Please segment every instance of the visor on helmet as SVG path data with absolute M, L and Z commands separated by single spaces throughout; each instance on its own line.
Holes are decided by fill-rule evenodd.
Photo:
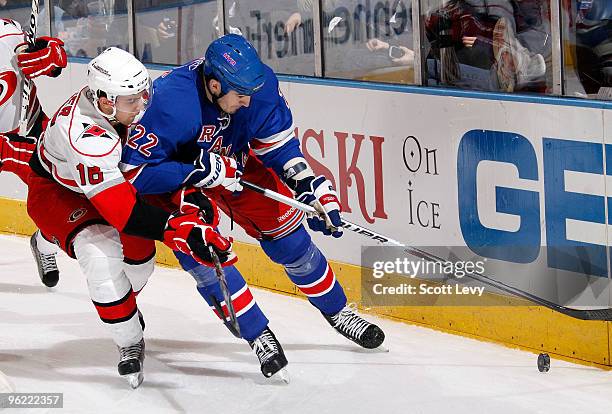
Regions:
M 117 96 L 115 100 L 115 109 L 116 113 L 120 112 L 131 115 L 135 115 L 134 123 L 138 122 L 142 117 L 147 108 L 151 105 L 153 94 L 153 89 L 150 80 L 147 87 L 139 93 L 130 95 Z

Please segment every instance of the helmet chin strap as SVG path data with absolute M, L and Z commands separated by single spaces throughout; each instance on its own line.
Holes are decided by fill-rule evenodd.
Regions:
M 98 102 L 99 104 L 99 99 L 95 99 L 94 104 L 94 106 L 98 113 L 107 119 L 112 123 L 114 122 L 118 122 L 116 118 L 115 117 L 117 112 L 115 106 L 112 107 L 113 111 L 111 114 L 107 114 L 102 111 L 99 107 Z
M 110 121 L 108 122 L 118 122 L 115 117 L 116 115 L 116 107 L 114 101 L 112 107 L 113 111 L 111 114 L 107 114 L 102 111 L 99 106 L 99 97 L 95 96 L 93 92 L 89 91 L 88 96 L 93 102 L 93 105 L 97 112 L 104 117 Z
M 92 93 L 91 98 L 92 96 L 94 106 L 97 112 L 108 120 L 112 124 L 121 124 L 121 122 L 116 119 L 117 112 L 116 103 L 116 96 L 114 102 L 113 100 L 112 112 L 111 114 L 107 114 L 102 111 L 99 106 L 99 98 L 94 97 Z M 142 118 L 144 116 L 145 110 L 143 109 L 136 114 L 131 124 L 135 124 L 139 122 Z

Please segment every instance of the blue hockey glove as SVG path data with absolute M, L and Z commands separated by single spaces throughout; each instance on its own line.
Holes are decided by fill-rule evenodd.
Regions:
M 304 203 L 312 206 L 319 212 L 319 216 L 312 216 L 307 219 L 310 228 L 315 231 L 319 231 L 326 235 L 331 235 L 336 238 L 342 237 L 342 222 L 340 214 L 340 205 L 335 191 L 330 181 L 323 176 L 316 177 L 312 176 L 298 181 L 295 188 L 297 200 Z
M 240 183 L 240 178 L 242 173 L 238 168 L 236 160 L 230 157 L 223 156 L 203 150 L 195 163 L 196 169 L 189 175 L 184 184 L 202 188 L 215 188 L 221 186 L 227 190 L 233 192 L 237 192 L 242 191 L 243 187 Z

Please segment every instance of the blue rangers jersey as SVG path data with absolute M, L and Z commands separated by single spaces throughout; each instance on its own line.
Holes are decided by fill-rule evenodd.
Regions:
M 281 176 L 285 162 L 295 157 L 303 157 L 298 141 L 295 137 L 292 116 L 285 99 L 280 91 L 277 77 L 269 67 L 265 66 L 265 84 L 251 98 L 249 107 L 240 108 L 234 115 L 226 114 L 206 98 L 203 77 L 203 58 L 177 68 L 156 79 L 153 85 L 154 92 L 152 102 L 139 124 L 134 127 L 123 151 L 121 168 L 140 194 L 157 194 L 173 191 L 185 184 L 195 168 L 194 163 L 202 149 L 235 158 L 240 168 L 244 168 L 250 150 L 267 166 Z

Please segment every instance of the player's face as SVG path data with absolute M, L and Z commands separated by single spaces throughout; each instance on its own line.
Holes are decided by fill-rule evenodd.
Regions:
M 243 107 L 248 107 L 250 103 L 251 97 L 247 95 L 239 95 L 235 90 L 230 90 L 230 91 L 223 96 L 224 97 L 219 98 L 217 102 L 223 111 L 228 114 L 233 114 Z
M 137 94 L 117 97 L 115 105 L 116 107 L 116 112 L 115 119 L 122 124 L 128 126 L 135 122 L 135 118 L 143 113 L 148 105 L 150 98 L 148 89 Z

